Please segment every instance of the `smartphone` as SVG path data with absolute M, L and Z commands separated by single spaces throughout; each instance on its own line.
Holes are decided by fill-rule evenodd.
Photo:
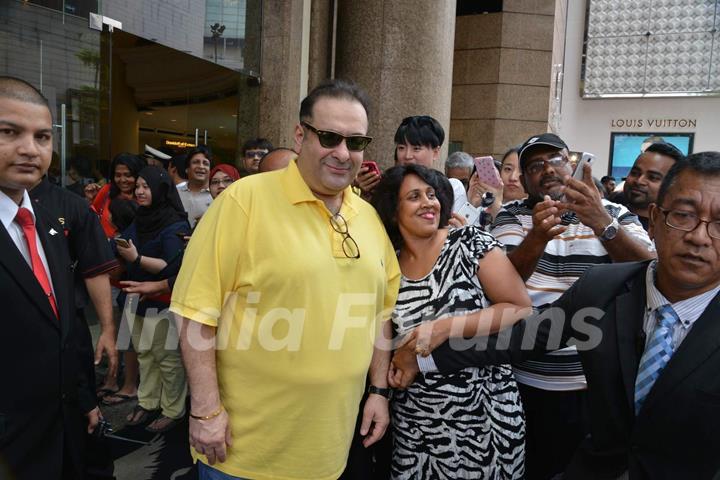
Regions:
M 381 176 L 381 172 L 376 162 L 372 161 L 363 161 L 361 165 L 361 167 L 368 167 L 370 173 L 371 172 L 375 173 L 377 176 Z
M 125 248 L 129 248 L 130 246 L 129 242 L 127 240 L 120 237 L 116 237 L 113 239 L 117 245 L 122 247 Z
M 468 225 L 475 225 L 482 212 L 482 210 L 478 209 L 468 202 L 466 202 L 456 213 L 462 216 L 466 219 Z
M 580 160 L 579 160 L 573 173 L 573 178 L 577 180 L 582 181 L 583 177 L 584 164 L 592 165 L 595 159 L 595 155 L 587 152 L 583 152 Z
M 474 157 L 475 171 L 477 172 L 479 180 L 495 188 L 499 188 L 502 184 L 500 175 L 496 167 L 492 156 Z

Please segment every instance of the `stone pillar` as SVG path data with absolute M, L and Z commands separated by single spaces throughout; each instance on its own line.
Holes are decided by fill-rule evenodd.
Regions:
M 245 72 L 251 75 L 259 75 L 261 68 L 262 28 L 263 17 L 273 12 L 263 12 L 263 4 L 262 0 L 247 0 L 246 4 L 245 33 L 243 53 L 243 68 Z
M 303 21 L 308 10 L 306 3 L 310 0 L 263 0 L 261 80 L 259 106 L 259 123 L 258 134 L 268 139 L 276 146 L 293 147 L 293 130 L 297 120 L 300 102 L 307 92 L 300 87 L 305 84 L 302 78 L 302 59 L 307 53 L 303 48 L 303 32 L 307 23 Z
M 310 91 L 321 82 L 331 76 L 330 68 L 331 62 L 333 26 L 333 6 L 334 2 L 330 0 L 312 0 L 311 13 L 311 19 L 309 47 L 308 90 Z
M 462 150 L 474 155 L 488 155 L 501 156 L 507 149 L 520 143 L 533 134 L 547 131 L 553 48 L 553 32 L 556 0 L 504 0 L 502 12 L 458 17 L 455 35 L 455 53 L 452 106 L 451 141 L 462 142 Z
M 337 41 L 335 60 L 335 77 L 353 80 L 366 89 L 372 101 L 369 122 L 369 132 L 374 138 L 364 157 L 386 167 L 393 165 L 394 133 L 403 118 L 410 115 L 431 115 L 439 121 L 445 130 L 446 138 L 437 167 L 442 170 L 447 153 L 447 146 L 450 135 L 450 113 L 456 4 L 455 0 L 336 0 L 338 4 Z

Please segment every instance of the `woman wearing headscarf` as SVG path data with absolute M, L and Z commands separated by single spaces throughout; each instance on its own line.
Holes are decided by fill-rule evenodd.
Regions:
M 225 189 L 234 182 L 240 179 L 240 174 L 236 168 L 228 164 L 217 164 L 210 172 L 209 179 L 210 177 L 209 185 L 210 193 L 213 199 L 214 199 Z
M 111 201 L 118 198 L 133 200 L 136 179 L 141 169 L 146 166 L 145 160 L 139 156 L 127 153 L 122 153 L 115 156 L 111 164 L 111 171 L 110 182 L 101 188 L 94 184 L 87 187 L 85 191 L 88 198 L 92 198 L 95 191 L 97 192 L 92 200 L 91 208 L 99 215 L 102 227 L 107 237 L 112 239 L 118 233 L 111 220 L 110 205 Z
M 160 413 L 145 429 L 154 433 L 164 432 L 176 425 L 184 417 L 187 388 L 185 373 L 177 346 L 177 332 L 174 322 L 167 314 L 170 299 L 169 295 L 141 298 L 137 306 L 133 305 L 136 296 L 129 297 L 126 308 L 131 318 L 135 312 L 132 328 L 132 341 L 138 353 L 141 380 L 138 392 L 138 404 L 128 418 L 129 425 L 145 424 Z M 135 190 L 135 196 L 139 205 L 134 222 L 122 233 L 122 240 L 117 243 L 118 254 L 126 261 L 127 280 L 140 282 L 161 280 L 177 273 L 169 271 L 169 265 L 177 265 L 176 258 L 183 253 L 184 243 L 181 234 L 188 234 L 190 227 L 176 188 L 165 170 L 155 167 L 145 167 L 138 175 Z

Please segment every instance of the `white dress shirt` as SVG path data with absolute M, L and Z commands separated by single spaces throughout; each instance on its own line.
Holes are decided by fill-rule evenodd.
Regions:
M 24 191 L 21 205 L 19 206 L 9 197 L 4 192 L 0 191 L 0 220 L 16 246 L 32 271 L 32 265 L 30 253 L 22 227 L 14 220 L 20 207 L 28 209 L 31 213 L 34 221 L 36 220 L 35 214 L 32 203 L 27 191 Z M 50 285 L 54 292 L 52 277 L 44 250 L 39 235 L 36 234 L 36 243 L 38 252 L 48 277 Z M 56 234 L 63 234 L 52 229 L 49 233 L 50 235 L 54 230 Z
M 207 210 L 213 199 L 208 189 L 203 189 L 199 191 L 194 191 L 190 190 L 186 182 L 184 185 L 180 184 L 176 187 L 178 191 L 181 201 L 185 210 L 188 215 L 188 220 L 192 229 L 194 228 L 200 218 Z
M 676 350 L 686 337 L 695 322 L 703 313 L 712 299 L 720 292 L 720 285 L 709 291 L 682 301 L 672 303 L 663 296 L 655 285 L 656 278 L 656 267 L 657 261 L 655 260 L 649 266 L 646 273 L 646 287 L 647 297 L 644 321 L 644 331 L 646 335 L 646 347 L 657 325 L 657 321 L 653 311 L 666 304 L 670 305 L 677 314 L 680 321 L 674 324 L 672 336 L 673 350 Z
M 465 188 L 463 184 L 460 180 L 453 178 L 448 178 L 448 179 L 453 190 L 454 198 L 452 210 L 453 213 L 457 213 L 467 202 L 467 194 Z

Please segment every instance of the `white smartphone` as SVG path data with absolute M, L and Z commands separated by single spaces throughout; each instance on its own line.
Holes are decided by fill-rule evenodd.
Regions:
M 456 213 L 462 216 L 466 219 L 468 225 L 475 225 L 482 212 L 481 209 L 478 209 L 468 202 L 466 202 Z
M 577 180 L 582 181 L 583 177 L 584 164 L 592 165 L 595 159 L 595 155 L 591 153 L 587 152 L 583 152 L 580 160 L 579 160 L 573 173 L 573 178 Z

